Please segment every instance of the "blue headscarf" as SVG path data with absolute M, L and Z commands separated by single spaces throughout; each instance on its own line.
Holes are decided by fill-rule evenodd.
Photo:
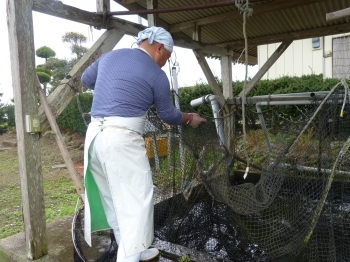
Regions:
M 148 39 L 148 42 L 151 44 L 155 41 L 164 45 L 165 49 L 166 49 L 171 52 L 173 51 L 174 42 L 173 41 L 172 37 L 168 31 L 161 27 L 157 27 L 154 26 L 147 28 L 144 30 L 139 32 L 138 34 L 137 45 L 141 44 L 143 40 Z

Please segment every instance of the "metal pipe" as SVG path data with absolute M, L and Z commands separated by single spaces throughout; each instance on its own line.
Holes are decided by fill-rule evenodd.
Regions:
M 259 102 L 266 102 L 271 104 L 273 100 L 274 101 L 302 101 L 300 100 L 309 101 L 323 100 L 329 93 L 329 91 L 321 91 L 319 92 L 315 92 L 293 93 L 288 94 L 268 95 L 256 96 L 250 97 L 246 97 L 246 104 L 255 104 Z M 232 99 L 227 99 L 227 104 L 240 104 L 242 103 L 242 99 L 241 97 L 237 97 Z
M 178 83 L 177 74 L 177 70 L 175 66 L 172 67 L 173 86 L 175 93 L 175 105 L 178 110 L 180 110 L 180 104 L 178 94 Z M 180 154 L 181 166 L 183 170 L 185 162 L 184 153 L 184 148 L 182 138 L 182 128 L 179 124 L 178 128 L 180 136 L 179 139 L 179 146 Z
M 213 114 L 217 133 L 220 139 L 220 143 L 226 146 L 227 148 L 226 136 L 225 138 L 224 129 L 224 125 L 223 120 L 220 116 L 219 112 L 220 110 L 220 106 L 217 100 L 215 95 L 210 94 L 193 100 L 190 103 L 192 107 L 198 106 L 202 104 L 206 104 L 210 102 L 211 104 Z
M 326 173 L 326 174 L 330 174 L 332 173 L 332 169 L 327 169 L 323 168 L 319 169 L 319 168 L 305 166 L 297 165 L 294 166 L 294 165 L 283 163 L 281 163 L 280 166 L 286 168 L 295 168 L 299 171 L 319 172 Z M 336 170 L 335 173 L 341 175 L 350 175 L 350 172 L 341 170 Z
M 256 108 L 258 115 L 262 128 L 267 144 L 269 151 L 270 152 L 272 152 L 272 147 L 270 142 L 269 137 L 266 126 L 265 122 L 261 108 L 260 103 L 259 106 L 257 102 L 256 107 Z
M 198 5 L 194 5 L 179 7 L 168 8 L 156 9 L 145 9 L 141 10 L 123 11 L 115 11 L 107 12 L 107 15 L 121 15 L 142 14 L 148 14 L 167 13 L 174 12 L 187 11 L 191 11 L 201 9 L 206 9 L 210 8 L 226 6 L 232 5 L 236 4 L 234 0 L 227 0 L 225 1 L 224 1 L 213 3 L 202 4 Z M 97 15 L 102 15 L 105 13 L 101 12 L 96 12 Z
M 225 136 L 224 131 L 224 127 L 223 118 L 221 118 L 219 113 L 220 109 L 220 106 L 217 100 L 215 95 L 211 95 L 210 97 L 209 95 L 209 100 L 210 100 L 214 118 L 217 131 L 218 134 L 220 138 L 220 143 L 226 146 L 227 147 L 226 137 Z

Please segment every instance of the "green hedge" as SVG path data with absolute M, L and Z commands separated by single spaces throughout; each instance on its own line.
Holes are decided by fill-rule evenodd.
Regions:
M 307 75 L 300 77 L 290 77 L 286 76 L 275 80 L 260 80 L 247 96 L 253 96 L 279 94 L 306 92 L 327 91 L 331 90 L 341 80 L 337 79 L 329 79 L 323 80 L 322 75 Z M 179 89 L 180 109 L 187 112 L 191 112 L 195 111 L 206 117 L 212 117 L 212 113 L 210 105 L 202 105 L 196 108 L 191 108 L 190 101 L 208 94 L 212 94 L 212 90 L 208 84 L 201 83 L 194 86 Z M 57 123 L 62 131 L 69 130 L 80 132 L 86 132 L 86 127 L 80 113 L 76 99 L 73 99 L 68 106 L 57 119 Z M 285 117 L 290 118 L 300 112 L 293 106 L 277 106 L 273 108 Z M 85 113 L 90 112 L 92 100 L 92 94 L 88 93 L 85 93 L 78 96 L 81 102 L 82 110 Z M 233 84 L 233 97 L 237 96 L 241 91 L 244 85 L 244 81 L 235 81 Z M 248 112 L 247 115 L 252 118 L 247 121 L 254 126 L 257 119 L 257 114 Z M 222 90 L 222 83 L 218 82 L 218 83 Z
M 84 93 L 75 96 L 66 108 L 60 115 L 57 119 L 57 123 L 61 131 L 67 131 L 67 130 L 84 133 L 86 132 L 87 126 L 85 125 L 82 113 L 86 114 L 90 112 L 92 103 L 92 93 Z M 79 100 L 82 109 L 80 112 L 78 105 Z M 87 124 L 89 121 L 88 117 L 85 117 Z

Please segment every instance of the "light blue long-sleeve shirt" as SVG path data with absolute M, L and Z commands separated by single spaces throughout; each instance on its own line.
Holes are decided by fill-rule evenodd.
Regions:
M 179 125 L 182 121 L 182 114 L 174 106 L 171 100 L 169 82 L 167 76 L 148 54 L 137 48 L 135 49 L 122 49 L 114 50 L 102 56 L 86 69 L 83 74 L 81 80 L 83 85 L 94 91 L 91 113 L 93 117 L 119 116 L 124 117 L 134 117 L 144 115 L 149 108 L 154 104 L 160 118 L 167 123 L 173 125 Z

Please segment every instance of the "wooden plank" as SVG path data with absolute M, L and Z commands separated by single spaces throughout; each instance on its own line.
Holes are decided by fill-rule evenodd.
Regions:
M 100 27 L 103 25 L 103 17 L 80 9 L 63 4 L 61 1 L 43 0 L 33 0 L 33 5 L 32 10 L 50 15 L 57 17 L 66 19 L 72 21 L 81 23 L 86 24 L 91 26 Z
M 59 1 L 43 0 L 33 0 L 33 10 L 39 12 L 65 19 L 78 22 L 96 27 L 102 27 L 103 21 L 102 16 L 63 4 Z M 208 54 L 225 55 L 237 56 L 237 59 L 240 54 L 229 51 L 225 48 L 218 47 L 213 45 L 207 45 L 196 42 L 192 40 L 188 36 L 182 35 L 173 35 L 174 43 L 177 46 L 185 48 L 194 49 L 201 49 L 204 53 Z M 146 28 L 145 26 L 135 23 L 129 22 L 125 20 L 114 17 L 110 17 L 110 18 L 106 27 L 110 29 L 114 28 L 123 31 L 127 34 L 133 36 L 137 36 L 138 32 Z M 157 21 L 158 25 L 163 27 L 167 30 L 167 26 L 162 24 L 161 21 Z
M 20 178 L 25 235 L 26 249 L 28 259 L 35 260 L 47 254 L 48 250 L 46 235 L 46 226 L 42 170 L 41 163 L 41 152 L 40 141 L 37 137 L 38 134 L 34 135 L 25 132 L 25 115 L 38 115 L 38 109 L 37 89 L 35 84 L 37 79 L 34 61 L 35 54 L 33 32 L 32 9 L 32 1 L 24 0 L 18 0 L 14 1 L 6 1 L 7 5 L 8 31 L 11 62 L 12 81 L 15 105 L 15 114 L 18 149 L 19 174 Z
M 319 37 L 323 36 L 341 34 L 350 32 L 350 23 L 341 24 L 316 28 L 298 31 L 293 31 L 285 33 L 266 36 L 261 37 L 249 38 L 249 45 L 252 46 L 262 45 L 282 42 L 288 40 L 294 40 L 305 39 L 315 37 Z M 244 39 L 239 40 L 222 43 L 222 47 L 223 46 L 229 45 L 230 48 L 244 48 Z
M 172 33 L 182 31 L 188 29 L 193 28 L 194 24 L 196 24 L 199 26 L 203 26 L 210 25 L 218 23 L 223 23 L 240 19 L 242 19 L 242 13 L 241 15 L 237 8 L 236 10 L 228 12 L 221 14 L 210 16 L 203 18 L 193 20 L 175 24 L 169 25 L 169 31 Z M 296 0 L 292 1 L 288 0 L 277 0 L 257 5 L 253 5 L 253 17 L 257 16 L 292 8 L 315 3 L 322 1 L 323 0 Z
M 82 202 L 84 202 L 84 188 L 81 183 L 79 177 L 79 175 L 76 170 L 73 163 L 68 150 L 64 141 L 64 139 L 56 122 L 56 120 L 49 106 L 45 95 L 41 87 L 39 79 L 37 77 L 37 87 L 40 98 L 40 100 L 41 104 L 44 109 L 47 118 L 53 132 L 54 132 L 56 141 L 67 168 L 72 179 L 76 190 Z
M 194 53 L 197 59 L 200 66 L 201 66 L 202 70 L 205 75 L 210 86 L 217 100 L 221 107 L 224 107 L 227 112 L 229 111 L 225 101 L 225 99 L 215 78 L 208 64 L 202 51 L 200 50 L 193 50 Z
M 158 25 L 157 24 L 158 16 L 158 14 L 149 14 L 147 15 L 148 25 L 149 27 Z M 147 0 L 147 9 L 157 9 L 158 7 L 158 0 Z
M 139 1 L 137 0 L 121 0 L 121 3 L 124 4 L 129 4 Z
M 342 10 L 341 10 L 329 13 L 326 14 L 326 20 L 327 22 L 342 18 L 345 18 L 350 16 L 350 7 Z
M 243 94 L 247 95 L 256 84 L 263 76 L 269 69 L 285 51 L 293 41 L 294 40 L 288 40 L 284 42 L 283 42 L 268 59 L 251 80 L 246 86 L 245 89 L 240 92 L 239 96 L 243 96 Z
M 76 93 L 76 89 L 81 86 L 81 76 L 83 72 L 89 65 L 103 54 L 113 49 L 118 42 L 123 36 L 124 32 L 116 29 L 112 29 L 106 31 L 95 43 L 88 51 L 78 62 L 68 74 L 69 77 L 62 80 L 60 85 L 48 96 L 48 104 L 51 109 L 54 116 L 55 117 L 59 116 L 69 103 Z M 41 105 L 39 109 L 39 114 L 41 118 L 42 127 L 42 131 L 47 131 L 50 127 L 49 123 L 47 120 L 44 110 Z

